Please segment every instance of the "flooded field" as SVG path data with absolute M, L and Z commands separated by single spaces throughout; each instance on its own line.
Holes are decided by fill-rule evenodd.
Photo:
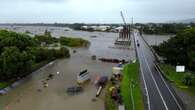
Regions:
M 113 44 L 118 34 L 116 33 L 95 32 L 69 31 L 64 31 L 64 28 L 53 27 L 22 27 L 18 28 L 4 27 L 0 28 L 12 30 L 18 32 L 25 32 L 26 30 L 31 31 L 32 34 L 41 34 L 47 29 L 52 32 L 52 35 L 56 37 L 64 36 L 73 37 L 78 37 L 83 38 L 88 40 L 92 43 L 89 48 L 79 48 L 75 54 L 71 53 L 71 59 L 61 59 L 56 61 L 52 64 L 39 70 L 35 72 L 38 73 L 34 75 L 26 81 L 10 91 L 6 95 L 0 96 L 0 110 L 61 110 L 104 110 L 104 100 L 103 102 L 104 95 L 102 94 L 96 101 L 92 101 L 95 97 L 97 89 L 94 85 L 94 80 L 97 75 L 106 75 L 108 76 L 112 74 L 112 67 L 116 65 L 112 63 L 107 63 L 96 60 L 91 60 L 91 55 L 97 55 L 97 57 L 113 58 L 131 60 L 135 59 L 135 53 L 132 46 L 130 49 L 119 49 L 111 48 L 115 45 Z M 71 86 L 76 85 L 76 77 L 77 73 L 86 68 L 90 71 L 91 81 L 87 83 L 83 86 L 85 90 L 80 94 L 72 96 L 66 94 L 66 88 Z M 48 88 L 43 88 L 42 81 L 47 79 L 47 78 L 50 73 L 55 74 L 53 79 L 48 81 Z M 55 73 L 60 72 L 59 76 Z M 50 28 L 55 28 L 51 30 Z M 97 37 L 90 37 L 95 36 Z

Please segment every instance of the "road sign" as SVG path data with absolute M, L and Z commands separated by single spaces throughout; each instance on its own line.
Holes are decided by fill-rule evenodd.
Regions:
M 185 66 L 181 65 L 177 65 L 176 68 L 176 72 L 185 72 Z

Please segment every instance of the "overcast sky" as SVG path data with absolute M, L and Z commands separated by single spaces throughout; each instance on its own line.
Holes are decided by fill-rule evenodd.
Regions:
M 122 21 L 120 15 L 120 11 L 123 11 L 125 17 L 127 22 L 131 22 L 131 17 L 134 17 L 134 22 L 161 22 L 177 20 L 195 18 L 195 0 L 0 0 L 0 23 L 55 23 L 53 22 L 62 23 L 73 23 L 77 22 L 82 23 L 121 23 Z

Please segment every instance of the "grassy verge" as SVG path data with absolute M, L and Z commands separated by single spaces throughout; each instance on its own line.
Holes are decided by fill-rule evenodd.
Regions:
M 111 98 L 111 91 L 110 93 L 109 88 L 113 86 L 111 82 L 109 82 L 106 87 L 105 100 L 105 109 L 108 110 L 117 110 L 117 105 L 115 101 Z
M 169 80 L 177 86 L 175 87 L 177 87 L 188 92 L 193 95 L 195 95 L 195 85 L 194 87 L 195 81 L 195 76 L 193 73 L 192 76 L 192 85 L 190 86 L 188 86 L 183 83 L 183 78 L 184 80 L 185 74 L 188 72 L 184 73 L 176 73 L 175 69 L 176 68 L 172 66 L 167 64 L 160 64 L 160 68 L 161 68 L 165 77 Z
M 128 64 L 124 67 L 123 74 L 123 78 L 121 84 L 121 95 L 122 95 L 126 110 L 132 110 L 133 104 L 131 103 L 133 103 L 131 99 L 132 97 L 131 98 L 131 93 L 130 86 L 134 85 L 134 87 L 132 87 L 133 98 L 134 100 L 135 110 L 144 110 L 144 106 L 142 94 L 140 85 L 139 72 L 139 64 L 137 63 L 133 63 L 135 64 Z M 134 83 L 131 83 L 132 82 Z

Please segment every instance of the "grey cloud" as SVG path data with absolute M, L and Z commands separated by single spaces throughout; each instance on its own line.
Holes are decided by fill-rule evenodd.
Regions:
M 56 22 L 60 21 L 61 22 L 121 22 L 120 11 L 123 10 L 127 18 L 134 16 L 136 21 L 140 22 L 163 21 L 169 21 L 175 19 L 182 19 L 195 17 L 195 0 L 0 0 L 0 22 Z M 106 4 L 103 4 L 103 1 L 107 1 Z M 85 3 L 89 1 L 91 3 Z M 95 4 L 92 3 L 95 2 Z

